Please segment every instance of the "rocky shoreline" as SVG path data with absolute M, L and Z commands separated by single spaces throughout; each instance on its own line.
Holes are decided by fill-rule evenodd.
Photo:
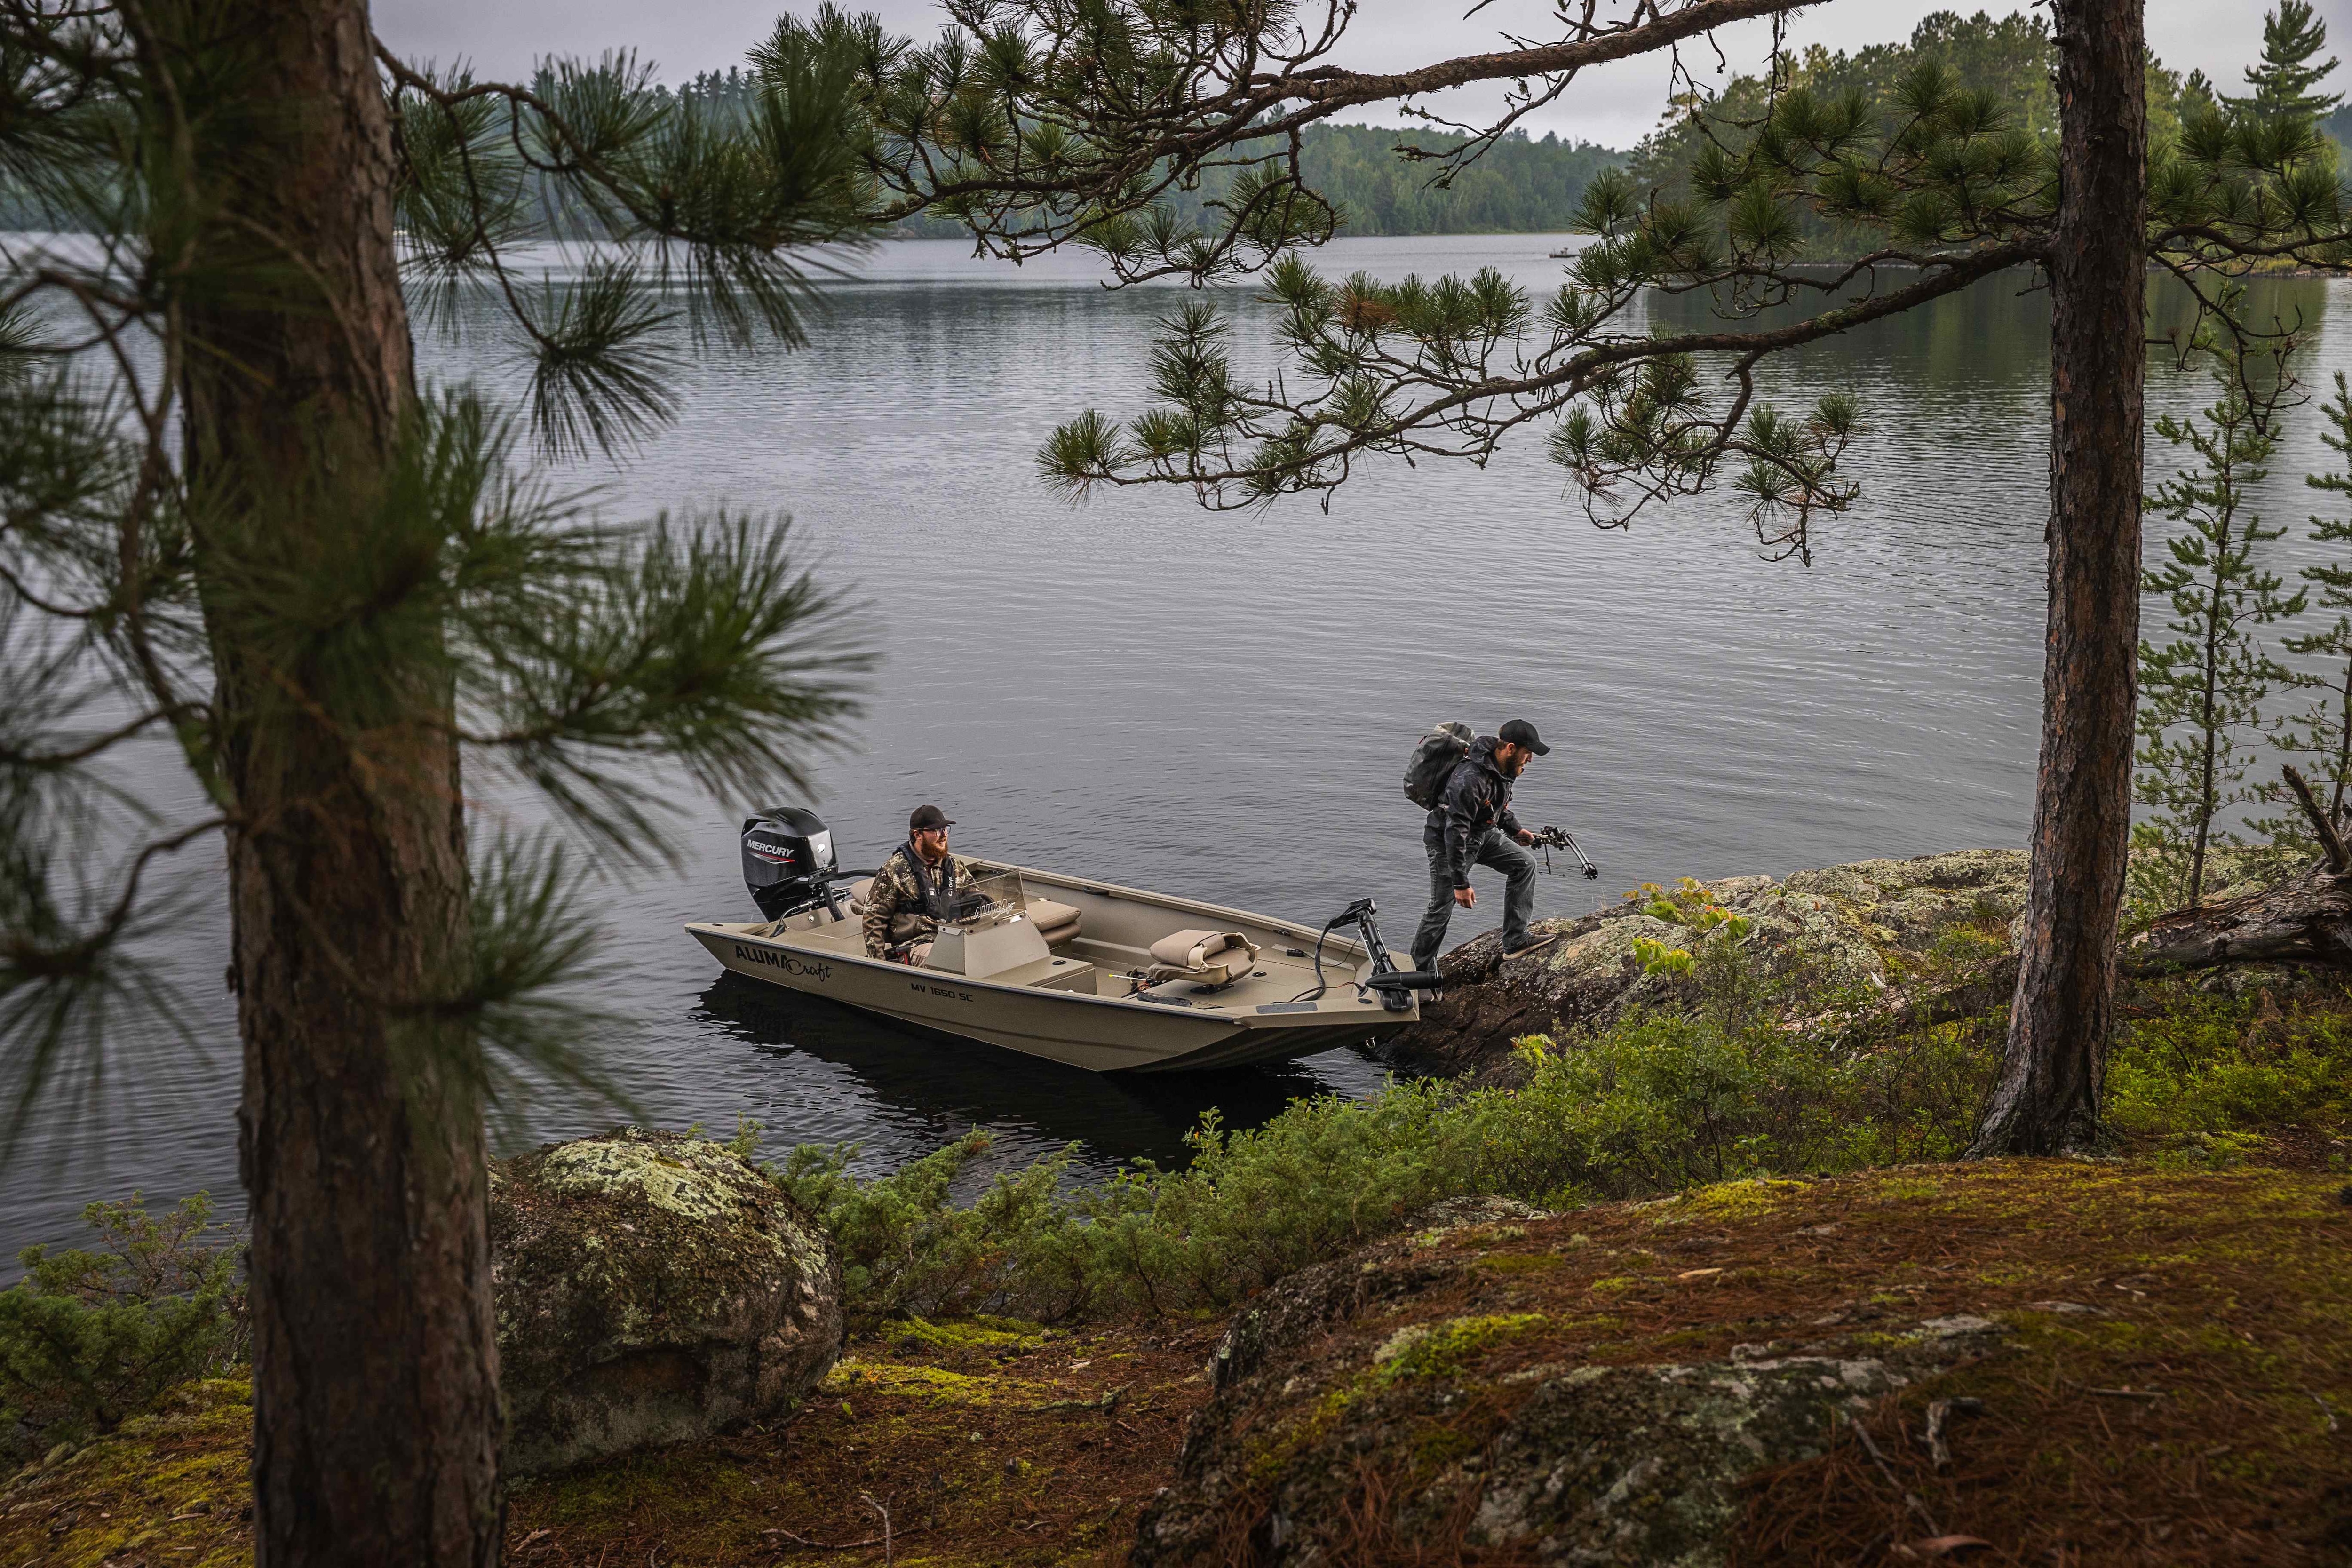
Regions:
M 2352 1145 L 2340 1097 L 2255 1163 L 2256 1136 L 2137 1158 L 1885 1165 L 1825 1176 L 1730 1181 L 1557 1213 L 1494 1195 L 1413 1201 L 1217 1305 L 1077 1310 L 1062 1324 L 847 1310 L 845 1231 L 736 1142 L 628 1128 L 497 1162 L 489 1221 L 509 1436 L 507 1561 L 543 1568 L 627 1562 L 763 1565 L 800 1560 L 965 1568 L 1444 1563 L 1617 1564 L 1838 1561 L 2335 1561 L 2352 1542 L 2337 1428 L 2351 1416 Z M 1613 910 L 1538 923 L 1554 945 L 1510 961 L 1488 934 L 1445 955 L 1446 993 L 1383 1050 L 1417 1070 L 1506 1088 L 1528 1069 L 1511 1042 L 1540 1032 L 1566 1051 L 1639 1008 L 1720 1002 L 1700 966 L 1657 963 L 1660 952 L 1732 944 L 1793 1025 L 1838 1018 L 1823 1049 L 1845 1050 L 1853 1005 L 1994 1007 L 2012 977 L 2026 853 L 1980 849 L 1643 889 Z M 90 1443 L 60 1445 L 0 1489 L 0 1565 L 251 1562 L 247 1382 L 194 1381 Z M 2266 1071 L 2300 1029 L 2352 1032 L 2343 995 L 2306 1018 L 2284 971 L 2200 979 L 2182 1016 L 2226 1023 L 2234 1063 Z M 1282 1174 L 1364 1202 L 1311 1158 Z M 1478 1104 L 1546 1107 L 1543 1078 L 1527 1094 L 1462 1097 Z
M 1980 956 L 2010 948 L 2025 897 L 2029 857 L 2023 849 L 1966 849 L 1905 859 L 1871 859 L 1775 877 L 1757 875 L 1689 883 L 1707 903 L 1748 922 L 1742 943 L 1768 966 L 1786 972 L 1801 963 L 1825 985 L 1892 990 L 1923 971 L 1957 936 Z M 1684 981 L 1645 972 L 1634 951 L 1643 941 L 1686 947 L 1695 935 L 1689 925 L 1651 912 L 1658 899 L 1635 898 L 1595 914 L 1538 921 L 1533 929 L 1559 939 L 1543 952 L 1506 960 L 1497 933 L 1489 932 L 1449 952 L 1439 963 L 1448 982 L 1440 999 L 1423 1002 L 1420 1022 L 1381 1041 L 1379 1054 L 1399 1068 L 1487 1083 L 1512 1081 L 1517 1070 L 1510 1042 L 1531 1033 L 1566 1037 L 1606 1027 L 1639 1004 L 1672 1001 Z

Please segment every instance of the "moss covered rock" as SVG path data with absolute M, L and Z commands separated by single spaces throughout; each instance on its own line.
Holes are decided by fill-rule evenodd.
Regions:
M 1741 876 L 1696 884 L 1706 902 L 1749 922 L 1745 943 L 1770 968 L 1802 971 L 1814 987 L 1885 989 L 1918 970 L 1956 936 L 1986 958 L 2006 952 L 2025 899 L 2029 858 L 2023 850 L 1973 849 L 1905 859 L 1875 859 L 1773 877 Z M 1550 948 L 1520 959 L 1505 959 L 1497 933 L 1488 932 L 1446 954 L 1439 965 L 1448 978 L 1442 1000 L 1423 1002 L 1421 1021 L 1383 1042 L 1383 1051 L 1401 1065 L 1491 1081 L 1511 1081 L 1517 1068 L 1510 1044 L 1528 1034 L 1563 1036 L 1608 1026 L 1635 1005 L 1671 1001 L 1680 982 L 1644 972 L 1633 950 L 1643 940 L 1687 949 L 1698 937 L 1688 925 L 1651 913 L 1656 898 L 1636 897 L 1591 915 L 1537 921 L 1535 931 L 1560 938 Z
M 514 1473 L 543 1473 L 605 1455 L 699 1437 L 740 1422 L 773 1419 L 792 1411 L 837 1359 L 844 1334 L 837 1262 L 823 1228 L 744 1159 L 722 1144 L 628 1127 L 497 1163 L 489 1199 L 503 1389 L 511 1422 L 506 1465 Z
M 1948 1533 L 1990 1541 L 2000 1561 L 2176 1561 L 2319 1562 L 2318 1543 L 2352 1539 L 2352 1495 L 2342 1488 L 2337 1411 L 2352 1408 L 2352 1331 L 2340 1312 L 2352 1219 L 2339 1179 L 2261 1172 L 2191 1176 L 2116 1163 L 1901 1168 L 1825 1181 L 1745 1181 L 1663 1200 L 1407 1234 L 1284 1280 L 1236 1316 L 1208 1367 L 1213 1393 L 1191 1423 L 1175 1480 L 1141 1516 L 1134 1568 L 1473 1562 L 1647 1565 L 1807 1560 L 1821 1543 L 1926 1545 Z

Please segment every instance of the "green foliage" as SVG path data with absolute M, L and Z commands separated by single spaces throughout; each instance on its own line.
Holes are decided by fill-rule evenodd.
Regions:
M 1929 16 L 1905 44 L 1777 58 L 1769 76 L 1735 78 L 1717 96 L 1682 99 L 1625 170 L 1598 170 L 1583 186 L 1577 225 L 1593 233 L 1554 296 L 1470 333 L 1453 317 L 1403 307 L 1478 288 L 1462 277 L 1367 287 L 1315 277 L 1281 251 L 1322 239 L 1311 224 L 1267 236 L 1241 220 L 1192 225 L 1178 218 L 1168 187 L 1208 189 L 1219 154 L 1239 157 L 1266 132 L 1203 128 L 1171 167 L 1129 161 L 1129 180 L 1073 222 L 1126 280 L 1264 266 L 1280 305 L 1278 374 L 1243 390 L 1165 375 L 1195 329 L 1172 318 L 1153 355 L 1158 405 L 1122 426 L 1090 409 L 1055 433 L 1040 455 L 1040 469 L 1074 498 L 1105 485 L 1182 484 L 1213 507 L 1261 507 L 1287 493 L 1330 493 L 1367 458 L 1491 459 L 1510 433 L 1538 424 L 1591 522 L 1625 527 L 1643 510 L 1730 479 L 1769 557 L 1809 559 L 1813 521 L 1849 509 L 1859 492 L 1838 470 L 1863 422 L 1853 397 L 1835 391 L 1799 412 L 1760 400 L 1756 368 L 1769 355 L 1906 310 L 2009 269 L 2051 264 L 2060 183 L 2053 38 L 2040 17 Z M 2195 305 L 2181 346 L 2258 330 L 2215 279 L 2256 268 L 2352 266 L 2352 245 L 2330 148 L 2311 111 L 2258 112 L 2221 100 L 2201 76 L 2185 81 L 2149 58 L 2148 256 L 2186 280 Z M 993 209 L 959 208 L 1003 255 L 1053 243 L 1008 194 Z M 1166 120 L 1089 100 L 1077 120 L 1169 148 Z M 2273 17 L 2273 53 L 2306 59 L 2324 36 L 2305 12 Z M 1257 190 L 1288 182 L 1328 198 L 1307 174 L 1300 126 L 1284 168 L 1259 167 Z M 1160 50 L 1180 87 L 1200 85 L 1202 62 L 1163 34 Z M 1713 308 L 1682 314 L 1641 307 L 1663 295 L 1692 295 Z M 1451 176 L 1489 141 L 1473 135 L 1437 164 Z M 1565 84 L 1515 86 L 1538 100 Z
M 957 1179 L 988 1152 L 991 1137 L 980 1130 L 880 1179 L 860 1180 L 846 1170 L 856 1146 L 796 1147 L 781 1168 L 769 1167 L 780 1186 L 828 1226 L 841 1258 L 845 1304 L 853 1319 L 867 1321 L 892 1316 L 936 1317 L 993 1310 L 1041 1321 L 1057 1321 L 1090 1306 L 1094 1293 L 1085 1261 L 1091 1241 L 1058 1190 L 1072 1156 L 1068 1152 L 992 1180 L 968 1206 L 952 1201 Z
M 2305 671 L 2289 677 L 2292 685 L 2325 693 L 2294 716 L 2273 742 L 2283 749 L 2309 757 L 2316 763 L 2314 787 L 2326 796 L 2325 808 L 2333 818 L 2341 818 L 2352 784 L 2352 562 L 2340 554 L 2300 570 L 2321 612 L 2336 611 L 2334 621 L 2315 631 L 2284 638 L 2284 647 L 2298 655 L 2325 660 L 2324 673 Z M 2352 389 L 2340 371 L 2335 377 L 2335 395 L 2322 405 L 2322 441 L 2339 457 L 2339 468 L 2305 477 L 2307 488 L 2352 500 Z M 2352 515 L 2329 517 L 2309 516 L 2310 536 L 2316 542 L 2341 547 L 2352 542 Z M 2301 854 L 2315 853 L 2315 837 L 2298 815 L 2270 825 L 2273 835 Z
M 2288 680 L 2288 672 L 2262 650 L 2258 629 L 2302 612 L 2305 595 L 2284 595 L 2281 577 L 2257 565 L 2257 552 L 2286 531 L 2264 526 L 2247 509 L 2248 492 L 2262 481 L 2277 441 L 2275 404 L 2247 391 L 2244 358 L 2227 359 L 2220 371 L 2221 398 L 2190 420 L 2160 416 L 2156 424 L 2159 437 L 2191 455 L 2189 464 L 2158 484 L 2147 508 L 2181 529 L 2164 541 L 2169 563 L 2145 571 L 2144 591 L 2166 597 L 2172 641 L 2140 643 L 2136 799 L 2154 811 L 2134 826 L 2134 841 L 2173 868 L 2179 900 L 2194 908 L 2203 896 L 2210 845 L 2240 842 L 2234 831 L 2215 826 L 2224 809 L 2253 796 L 2245 785 L 2253 736 L 2270 690 Z
M 223 1373 L 247 1355 L 241 1276 L 242 1247 L 209 1222 L 210 1200 L 199 1193 L 162 1216 L 149 1213 L 135 1192 L 125 1203 L 93 1203 L 84 1210 L 85 1223 L 99 1236 L 96 1248 L 56 1251 L 37 1245 L 18 1255 L 26 1278 L 0 1295 L 0 1450 L 20 1464 L 60 1442 L 78 1442 L 115 1429 L 124 1419 L 151 1409 L 175 1383 Z
M 1811 256 L 1853 254 L 1891 224 L 1906 240 L 1924 244 L 1967 228 L 2003 204 L 2040 200 L 2049 174 L 2046 147 L 2056 133 L 2055 52 L 2044 17 L 1938 12 L 1922 19 L 1906 43 L 1872 45 L 1850 54 L 1813 45 L 1769 76 L 1737 75 L 1710 99 L 1679 99 L 1628 162 L 1636 183 L 1664 195 L 1721 204 L 1742 250 Z M 1751 179 L 1750 162 L 1759 154 L 1801 184 L 1810 175 L 1829 199 L 1820 206 L 1772 198 Z M 1886 145 L 1896 159 L 1890 166 L 1850 155 L 1874 145 Z M 1937 178 L 1908 193 L 1928 160 L 1940 164 Z
M 8 647 L 22 695 L 0 726 L 0 1031 L 23 1047 L 0 1058 L 0 1076 L 21 1121 L 74 1045 L 98 1041 L 125 1009 L 169 1005 L 116 945 L 173 909 L 118 884 L 102 904 L 80 883 L 87 825 L 124 807 L 100 771 L 110 744 L 169 719 L 208 795 L 228 813 L 238 804 L 216 762 L 234 736 L 280 724 L 367 754 L 409 717 L 419 681 L 456 700 L 434 725 L 479 768 L 531 784 L 574 833 L 622 859 L 662 863 L 667 801 L 649 784 L 646 760 L 671 758 L 708 791 L 738 798 L 805 785 L 804 763 L 857 708 L 852 682 L 871 658 L 840 626 L 840 605 L 793 558 L 789 524 L 721 513 L 618 527 L 584 516 L 579 500 L 552 494 L 515 458 L 514 428 L 467 392 L 420 401 L 352 529 L 313 529 L 303 520 L 353 510 L 331 438 L 320 437 L 314 463 L 253 496 L 192 487 L 184 509 L 203 521 L 202 574 L 183 526 L 138 530 L 147 554 L 135 579 L 140 628 L 189 677 L 207 668 L 201 623 L 278 674 L 233 721 L 190 686 L 156 687 L 126 641 L 57 638 L 20 595 L 0 601 L 0 645 Z M 595 1084 L 585 1039 L 596 1016 L 558 997 L 593 948 L 595 927 L 563 847 L 482 836 L 472 885 L 471 967 L 422 1004 L 488 1048 L 490 1086 Z M 113 405 L 56 375 L 0 381 L 0 425 L 51 433 L 16 448 L 23 525 L 0 539 L 0 567 L 46 583 L 59 618 L 111 618 L 131 584 L 119 556 L 131 458 L 95 428 Z M 86 708 L 110 689 L 154 704 L 142 722 L 90 735 Z M 61 458 L 81 451 L 104 458 L 68 477 Z
M 2188 979 L 2156 983 L 2128 1000 L 2106 1068 L 2105 1115 L 2110 1126 L 2128 1138 L 2156 1142 L 2256 1134 L 2268 1128 L 2302 1123 L 2341 1124 L 2352 1112 L 2352 1017 L 2345 995 L 2330 987 L 2282 987 L 2290 998 L 2283 1008 L 2267 984 L 2209 990 Z
M 2311 121 L 2329 115 L 2341 101 L 2341 95 L 2313 92 L 2339 65 L 2333 56 L 2321 62 L 2315 58 L 2326 48 L 2326 26 L 2307 0 L 2282 0 L 2280 6 L 2265 15 L 2261 61 L 2244 70 L 2245 80 L 2252 90 L 2247 97 L 2224 99 L 2231 107 L 2264 123 Z
M 1670 891 L 1654 883 L 1644 883 L 1627 897 L 1642 902 L 1643 912 L 1665 923 L 1687 926 L 1701 942 L 1701 950 L 1721 959 L 1736 953 L 1736 945 L 1748 935 L 1753 924 L 1746 916 L 1736 915 L 1714 902 L 1712 892 L 1696 879 L 1685 877 Z M 1646 974 L 1688 977 L 1696 973 L 1698 963 L 1691 950 L 1646 937 L 1635 939 L 1632 951 Z
M 547 453 L 562 458 L 621 451 L 669 423 L 677 408 L 668 385 L 681 359 L 678 335 L 798 343 L 811 279 L 794 254 L 815 245 L 863 243 L 872 187 L 847 132 L 863 54 L 855 37 L 791 26 L 756 52 L 753 72 L 705 78 L 673 94 L 631 55 L 545 62 L 528 84 L 478 82 L 463 70 L 438 74 L 394 65 L 394 100 L 404 177 L 396 193 L 404 268 L 425 316 L 453 334 L 465 318 L 454 306 L 463 288 L 488 289 L 502 305 L 517 355 L 531 371 L 533 427 Z M 568 268 L 539 268 L 534 287 L 516 252 L 530 241 L 619 241 L 628 254 L 590 253 Z
M 1527 1079 L 1517 1089 L 1472 1089 L 1444 1080 L 1393 1080 L 1367 1100 L 1299 1100 L 1260 1129 L 1233 1131 L 1206 1116 L 1184 1171 L 1139 1165 L 1094 1187 L 1069 1183 L 1069 1151 L 972 1186 L 989 1139 L 980 1131 L 893 1174 L 866 1181 L 846 1173 L 853 1150 L 803 1148 L 773 1177 L 824 1219 L 841 1250 L 854 1321 L 1007 1313 L 1027 1321 L 1223 1310 L 1289 1273 L 1393 1231 L 1437 1201 L 1496 1194 L 1552 1207 L 1664 1193 L 1722 1181 L 1955 1159 L 1966 1146 L 2000 1060 L 2003 1015 L 1912 1023 L 1878 991 L 1842 991 L 1802 964 L 1769 975 L 1723 921 L 1695 943 L 1675 997 L 1587 1037 L 1520 1041 Z M 2330 981 L 2283 982 L 2284 1009 L 2264 986 L 2227 987 L 2202 976 L 2128 985 L 2106 1070 L 2108 1123 L 2131 1143 L 2208 1163 L 2240 1157 L 2278 1125 L 2339 1123 L 2352 1113 L 2352 994 Z M 1916 997 L 1969 982 L 2007 948 L 2002 921 L 1993 916 L 1958 921 L 1906 984 Z
M 1068 1152 L 992 1179 L 969 1204 L 955 1201 L 956 1184 L 989 1146 L 979 1131 L 893 1174 L 868 1182 L 846 1173 L 853 1149 L 797 1149 L 776 1179 L 825 1220 L 842 1251 L 851 1310 L 857 1319 L 998 1312 L 1045 1322 L 1087 1313 L 1221 1310 L 1287 1274 L 1391 1230 L 1435 1201 L 1493 1194 L 1552 1205 L 1660 1192 L 1736 1176 L 1949 1157 L 1963 1146 L 1997 1058 L 1997 1025 L 1894 1026 L 1864 998 L 1828 992 L 1811 975 L 1769 980 L 1721 921 L 1690 960 L 1692 1009 L 1645 1012 L 1590 1040 L 1522 1042 L 1529 1079 L 1521 1089 L 1467 1089 L 1446 1081 L 1393 1081 L 1368 1100 L 1300 1100 L 1261 1129 L 1234 1131 L 1205 1117 L 1184 1171 L 1139 1165 L 1092 1188 L 1067 1185 Z M 1817 1022 L 1791 1029 L 1791 1011 Z

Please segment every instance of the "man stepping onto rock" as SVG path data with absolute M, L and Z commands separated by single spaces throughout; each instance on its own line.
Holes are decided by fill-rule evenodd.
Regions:
M 1424 826 L 1424 842 L 1431 875 L 1431 898 L 1413 941 L 1412 954 L 1415 970 L 1433 969 L 1455 906 L 1472 910 L 1477 899 L 1468 878 L 1473 864 L 1502 871 L 1507 878 L 1502 940 L 1506 956 L 1516 957 L 1539 951 L 1557 938 L 1531 936 L 1528 929 L 1538 870 L 1536 859 L 1526 848 L 1536 836 L 1522 826 L 1510 809 L 1512 784 L 1533 758 L 1549 752 L 1532 723 L 1516 719 L 1504 723 L 1495 736 L 1479 736 L 1451 773 Z

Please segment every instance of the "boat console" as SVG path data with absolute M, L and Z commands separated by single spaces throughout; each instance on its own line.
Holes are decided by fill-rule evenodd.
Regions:
M 1034 924 L 1018 906 L 1000 903 L 964 920 L 942 924 L 934 935 L 921 967 L 977 978 L 992 978 L 1051 958 L 1048 944 Z

